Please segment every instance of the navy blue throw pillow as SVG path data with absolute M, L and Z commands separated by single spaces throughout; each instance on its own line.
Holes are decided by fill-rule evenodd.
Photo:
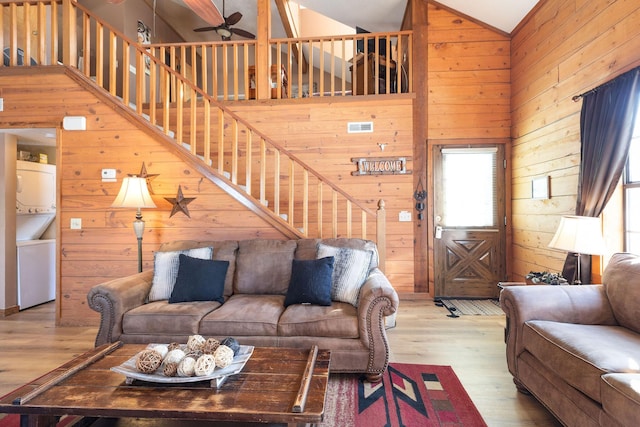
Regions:
M 194 301 L 217 301 L 224 304 L 223 294 L 225 278 L 229 265 L 229 261 L 223 261 L 194 258 L 180 253 L 179 258 L 179 267 L 174 288 L 169 299 L 169 303 L 174 303 Z
M 293 260 L 291 278 L 284 304 L 285 307 L 295 304 L 311 304 L 325 306 L 331 306 L 331 282 L 333 270 L 334 257 L 327 257 L 313 260 Z

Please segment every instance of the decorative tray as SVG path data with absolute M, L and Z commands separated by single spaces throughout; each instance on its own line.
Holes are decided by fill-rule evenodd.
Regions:
M 203 376 L 189 376 L 191 377 L 176 376 L 172 377 L 166 376 L 159 370 L 152 374 L 146 374 L 139 371 L 136 367 L 136 360 L 137 354 L 132 357 L 120 365 L 111 368 L 112 371 L 125 375 L 127 384 L 132 384 L 134 380 L 137 380 L 156 383 L 169 383 L 174 384 L 204 381 L 211 381 L 211 387 L 219 387 L 223 384 L 227 377 L 240 373 L 253 353 L 254 346 L 250 346 L 240 345 L 239 352 L 235 355 L 231 364 L 223 368 L 216 368 L 211 375 Z M 152 348 L 159 344 L 149 344 L 147 348 Z

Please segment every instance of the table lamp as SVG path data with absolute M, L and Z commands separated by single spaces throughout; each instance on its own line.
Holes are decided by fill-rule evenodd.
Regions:
M 118 194 L 111 207 L 118 208 L 137 208 L 136 219 L 133 223 L 133 227 L 138 241 L 138 272 L 142 272 L 142 241 L 145 224 L 142 218 L 141 208 L 155 208 L 156 206 L 149 193 L 146 178 L 133 176 L 123 178 L 122 185 Z
M 601 255 L 605 254 L 606 246 L 602 235 L 600 219 L 596 217 L 574 216 L 563 216 L 556 232 L 548 246 L 552 248 L 575 253 L 577 257 L 577 277 L 573 284 L 581 284 L 580 258 L 581 254 L 596 255 Z

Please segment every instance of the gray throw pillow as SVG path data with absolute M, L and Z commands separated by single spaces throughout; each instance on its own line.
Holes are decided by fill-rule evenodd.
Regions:
M 335 257 L 332 277 L 331 296 L 332 300 L 349 303 L 357 307 L 358 303 L 360 289 L 367 277 L 373 253 L 368 251 L 343 247 L 335 247 L 319 243 L 316 258 Z
M 174 287 L 179 267 L 179 255 L 182 254 L 195 258 L 206 259 L 212 259 L 213 247 L 204 247 L 179 251 L 157 252 L 154 255 L 154 274 L 151 289 L 148 298 L 149 302 L 160 300 L 169 300 Z

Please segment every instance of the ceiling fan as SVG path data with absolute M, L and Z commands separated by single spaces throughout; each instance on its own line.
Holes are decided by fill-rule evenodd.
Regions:
M 245 30 L 231 27 L 239 22 L 243 15 L 239 12 L 235 12 L 227 17 L 225 14 L 225 1 L 223 0 L 223 11 L 222 15 L 224 20 L 222 24 L 215 26 L 203 27 L 194 29 L 195 32 L 215 31 L 219 35 L 221 36 L 222 40 L 230 40 L 232 35 L 235 34 L 250 39 L 256 39 L 255 35 Z

